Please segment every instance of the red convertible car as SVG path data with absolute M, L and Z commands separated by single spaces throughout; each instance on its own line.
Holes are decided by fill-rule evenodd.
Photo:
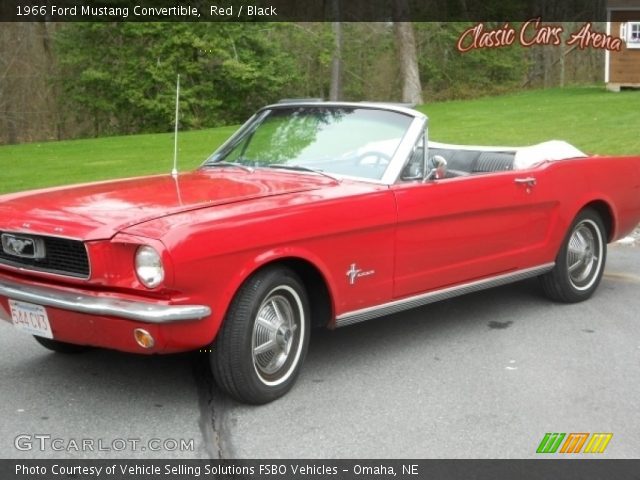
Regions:
M 589 157 L 565 142 L 555 141 L 522 148 L 457 146 L 433 143 L 427 140 L 427 118 L 418 111 L 391 104 L 299 102 L 273 105 L 261 109 L 196 171 L 9 194 L 0 197 L 0 316 L 53 351 L 74 352 L 91 346 L 149 354 L 206 349 L 218 387 L 238 400 L 255 404 L 276 400 L 292 387 L 304 361 L 311 327 L 341 327 L 458 295 L 537 276 L 547 296 L 559 302 L 578 302 L 590 297 L 601 281 L 608 243 L 628 234 L 640 221 L 640 157 Z

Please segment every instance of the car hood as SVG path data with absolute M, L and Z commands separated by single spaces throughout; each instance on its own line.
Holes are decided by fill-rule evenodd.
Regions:
M 250 172 L 234 168 L 222 168 L 214 170 L 204 169 L 176 176 L 166 175 L 136 178 L 19 193 L 0 196 L 0 230 L 77 238 L 83 240 L 94 240 L 110 238 L 124 228 L 172 214 L 276 195 L 313 190 L 333 183 L 331 179 L 319 176 L 261 169 Z

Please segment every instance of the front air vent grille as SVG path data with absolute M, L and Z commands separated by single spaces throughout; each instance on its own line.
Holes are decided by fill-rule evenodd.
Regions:
M 0 232 L 0 234 L 8 234 L 40 241 L 44 244 L 44 255 L 40 258 L 19 257 L 6 252 L 4 248 L 0 247 L 0 263 L 29 270 L 39 271 L 87 279 L 90 274 L 90 269 L 87 251 L 83 242 L 64 238 L 17 233 L 5 232 Z

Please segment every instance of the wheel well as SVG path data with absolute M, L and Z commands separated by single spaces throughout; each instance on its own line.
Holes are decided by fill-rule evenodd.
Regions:
M 276 265 L 280 265 L 288 267 L 298 275 L 305 286 L 309 301 L 310 313 L 311 316 L 310 321 L 312 327 L 325 327 L 329 325 L 333 315 L 332 300 L 327 283 L 322 273 L 311 263 L 305 260 L 298 258 L 287 258 L 275 260 L 262 266 L 261 269 Z
M 610 207 L 606 202 L 601 200 L 597 200 L 589 203 L 583 207 L 583 209 L 590 208 L 596 211 L 600 216 L 602 220 L 605 227 L 608 241 L 611 241 L 614 231 L 614 220 L 613 213 Z

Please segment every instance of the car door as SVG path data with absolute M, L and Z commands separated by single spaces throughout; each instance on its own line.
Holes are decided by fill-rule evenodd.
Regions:
M 534 176 L 528 171 L 504 171 L 433 180 L 401 182 L 392 186 L 397 205 L 398 219 L 395 248 L 396 252 L 394 288 L 394 297 L 398 298 L 454 285 L 535 265 L 536 258 L 530 258 L 528 252 L 544 241 L 548 213 L 542 204 L 532 201 L 532 191 L 536 188 Z

